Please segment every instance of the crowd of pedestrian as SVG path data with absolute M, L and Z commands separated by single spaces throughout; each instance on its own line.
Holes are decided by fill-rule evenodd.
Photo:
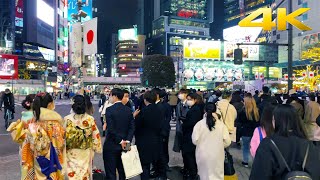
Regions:
M 105 172 L 107 180 L 126 179 L 121 157 L 122 152 L 130 150 L 130 146 L 134 143 L 137 147 L 143 172 L 140 176 L 142 180 L 147 180 L 153 178 L 160 180 L 167 179 L 167 171 L 170 171 L 169 162 L 169 139 L 171 131 L 170 123 L 176 123 L 173 151 L 181 153 L 184 166 L 181 172 L 185 180 L 222 180 L 226 176 L 225 165 L 230 148 L 241 148 L 243 153 L 242 166 L 249 167 L 251 157 L 253 161 L 250 180 L 273 180 L 305 176 L 314 179 L 320 179 L 320 173 L 318 166 L 320 162 L 319 148 L 320 134 L 320 104 L 316 100 L 316 94 L 309 94 L 309 102 L 305 99 L 300 99 L 295 91 L 291 90 L 287 96 L 271 96 L 268 88 L 264 86 L 262 94 L 239 91 L 232 92 L 228 91 L 204 92 L 188 89 L 181 89 L 177 92 L 173 89 L 169 92 L 163 89 L 155 88 L 151 90 L 147 89 L 139 92 L 131 92 L 127 90 L 116 88 L 104 91 L 101 95 L 99 105 L 99 110 L 105 142 L 102 146 L 99 129 L 93 116 L 94 109 L 89 96 L 85 95 L 76 95 L 72 98 L 73 102 L 69 115 L 63 118 L 55 111 L 54 98 L 48 93 L 39 93 L 35 95 L 28 95 L 21 105 L 27 110 L 21 113 L 21 119 L 11 124 L 7 130 L 12 132 L 13 140 L 20 144 L 21 174 L 21 179 L 92 179 L 92 160 L 95 152 L 103 154 Z

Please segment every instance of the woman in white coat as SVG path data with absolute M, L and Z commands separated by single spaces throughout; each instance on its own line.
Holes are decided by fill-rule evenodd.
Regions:
M 224 180 L 224 163 L 225 155 L 224 148 L 228 147 L 231 143 L 229 134 L 228 129 L 224 123 L 220 120 L 219 115 L 215 113 L 217 109 L 215 104 L 209 102 L 205 109 L 207 114 L 205 118 L 197 123 L 194 128 L 192 136 L 192 140 L 196 147 L 196 160 L 198 168 L 198 173 L 201 180 Z

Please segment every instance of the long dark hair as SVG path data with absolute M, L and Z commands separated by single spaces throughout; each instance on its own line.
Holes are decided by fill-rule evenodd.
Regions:
M 216 108 L 217 109 L 215 104 L 213 103 L 207 103 L 205 108 L 206 114 L 207 112 L 206 123 L 210 131 L 215 128 L 215 124 L 216 120 L 213 116 L 212 114 L 216 112 Z
M 77 95 L 73 97 L 73 102 L 74 102 L 72 106 L 72 110 L 73 110 L 75 114 L 84 114 L 86 111 L 86 101 L 84 97 L 85 96 L 79 95 Z
M 40 116 L 40 110 L 41 106 L 43 108 L 47 108 L 49 104 L 53 102 L 53 98 L 52 97 L 49 93 L 43 93 L 45 92 L 37 94 L 35 98 L 34 97 L 33 106 L 33 110 L 37 121 L 39 120 Z
M 306 139 L 306 135 L 302 127 L 300 118 L 297 113 L 293 106 L 289 105 L 278 105 L 275 109 L 273 113 L 275 122 L 275 134 L 279 134 L 278 135 L 287 137 L 291 135 Z
M 28 94 L 24 100 L 23 100 L 21 104 L 23 108 L 27 109 L 25 110 L 30 110 L 32 107 L 33 102 L 36 95 L 34 94 L 29 94 L 29 96 Z
M 277 105 L 276 103 L 268 103 L 263 110 L 260 121 L 260 126 L 265 130 L 267 138 L 274 134 L 274 129 L 272 121 L 273 119 L 273 112 Z
M 90 96 L 86 95 L 84 95 L 85 100 L 86 110 L 87 114 L 91 114 L 90 115 L 93 113 L 93 105 L 91 101 Z

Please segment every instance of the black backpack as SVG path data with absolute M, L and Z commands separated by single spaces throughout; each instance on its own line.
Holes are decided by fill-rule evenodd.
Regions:
M 282 154 L 277 146 L 272 139 L 270 139 L 277 152 L 279 153 L 281 160 L 285 165 L 288 171 L 289 172 L 285 175 L 283 180 L 312 180 L 311 176 L 306 171 L 305 173 L 305 168 L 306 162 L 308 158 L 309 150 L 309 144 L 308 144 L 306 152 L 303 163 L 302 167 L 302 171 L 292 171 L 290 167 L 288 165 Z

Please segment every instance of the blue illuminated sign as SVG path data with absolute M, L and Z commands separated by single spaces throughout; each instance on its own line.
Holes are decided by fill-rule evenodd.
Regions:
M 73 19 L 73 16 L 78 14 L 78 6 L 77 4 L 78 0 L 69 0 L 68 3 L 68 21 L 71 22 L 76 22 L 77 20 L 78 19 Z M 84 19 L 82 16 L 81 21 L 84 22 L 92 19 L 92 0 L 82 0 L 82 1 L 84 4 L 82 8 L 82 11 L 86 13 L 87 15 Z

